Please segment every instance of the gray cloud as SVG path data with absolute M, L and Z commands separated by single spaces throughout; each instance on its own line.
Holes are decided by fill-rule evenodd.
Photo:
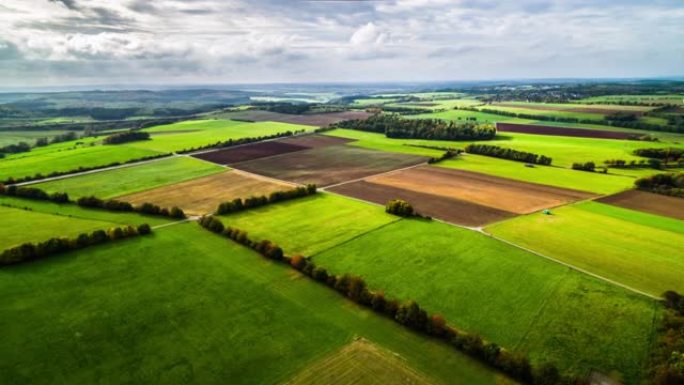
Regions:
M 0 10 L 0 68 L 0 83 L 16 86 L 33 85 L 46 79 L 59 83 L 170 82 L 352 81 L 421 80 L 533 77 L 655 76 L 681 74 L 684 63 L 684 4 L 678 0 L 661 0 L 648 3 L 636 0 L 523 0 L 516 2 L 485 0 L 294 1 L 268 0 L 121 0 L 4 0 Z

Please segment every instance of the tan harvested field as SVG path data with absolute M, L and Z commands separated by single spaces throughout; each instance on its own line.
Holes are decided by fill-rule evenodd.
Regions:
M 417 156 L 376 151 L 352 146 L 338 145 L 301 151 L 238 163 L 232 167 L 257 174 L 301 184 L 312 183 L 322 187 L 357 179 L 426 162 L 429 158 Z
M 364 119 L 372 115 L 364 111 L 349 111 L 328 113 L 310 114 L 304 114 L 300 115 L 279 113 L 275 112 L 259 110 L 244 110 L 246 111 L 232 112 L 227 115 L 227 118 L 255 121 L 257 122 L 264 121 L 274 121 L 295 124 L 308 125 L 322 127 L 345 120 L 358 119 Z
M 458 199 L 518 214 L 525 214 L 579 200 L 590 198 L 595 195 L 585 192 L 523 182 L 466 171 L 428 166 L 424 166 L 368 178 L 368 182 L 450 198 Z
M 584 113 L 609 114 L 620 112 L 628 112 L 640 116 L 652 109 L 652 107 L 642 106 L 603 105 L 598 104 L 594 105 L 578 106 L 569 106 L 545 105 L 533 104 L 529 105 L 516 103 L 501 102 L 490 104 L 493 106 L 521 108 L 532 110 L 547 111 L 562 111 Z
M 337 384 L 374 385 L 401 384 L 406 385 L 424 385 L 435 384 L 427 376 L 412 369 L 399 357 L 365 340 L 360 339 L 352 342 L 341 349 L 314 363 L 285 383 L 285 385 L 333 385 Z
M 513 217 L 516 214 L 506 211 L 481 205 L 463 200 L 385 185 L 373 183 L 363 180 L 332 187 L 327 190 L 350 197 L 383 205 L 393 199 L 402 199 L 408 202 L 421 214 L 452 223 L 469 227 L 479 227 Z
M 679 198 L 652 193 L 636 190 L 627 191 L 597 199 L 597 201 L 621 207 L 645 212 L 658 215 L 666 216 L 677 219 L 684 220 L 684 198 Z
M 153 203 L 164 207 L 171 207 L 176 206 L 182 208 L 187 214 L 194 215 L 206 214 L 214 211 L 220 203 L 237 198 L 244 198 L 254 195 L 267 195 L 275 191 L 287 190 L 294 187 L 294 185 L 270 180 L 256 176 L 252 176 L 236 170 L 228 171 L 176 184 L 153 189 L 116 198 L 120 200 L 127 201 L 136 204 L 147 202 Z

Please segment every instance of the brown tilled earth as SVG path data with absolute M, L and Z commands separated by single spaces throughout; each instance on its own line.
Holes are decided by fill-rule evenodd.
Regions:
M 556 206 L 570 202 L 593 197 L 590 193 L 506 179 L 467 171 L 428 166 L 423 166 L 366 179 L 370 182 L 403 189 L 471 202 L 481 205 L 519 214 L 524 214 Z
M 181 208 L 187 213 L 193 215 L 199 215 L 213 212 L 220 203 L 237 198 L 245 198 L 255 195 L 267 195 L 273 192 L 295 188 L 291 184 L 273 181 L 258 177 L 254 177 L 235 170 L 230 170 L 225 172 L 175 184 L 116 198 L 120 200 L 130 202 L 134 204 L 139 204 L 147 202 L 153 203 L 163 207 L 171 207 L 176 206 Z
M 255 159 L 307 149 L 307 147 L 278 141 L 269 141 L 247 145 L 193 155 L 193 157 L 219 164 L 230 164 Z
M 345 120 L 358 119 L 364 119 L 372 115 L 364 111 L 349 111 L 329 113 L 311 114 L 297 115 L 258 110 L 248 110 L 232 113 L 228 117 L 232 117 L 236 119 L 242 119 L 256 121 L 274 121 L 295 124 L 309 125 L 313 126 L 322 127 Z
M 279 140 L 279 142 L 291 144 L 301 146 L 308 148 L 318 148 L 331 146 L 336 145 L 341 145 L 355 141 L 355 139 L 350 139 L 332 136 L 322 135 L 300 135 L 302 136 L 291 137 Z
M 684 220 L 684 198 L 673 197 L 636 190 L 630 190 L 613 195 L 597 199 L 597 201 L 608 204 L 658 215 L 666 216 L 677 219 Z
M 274 178 L 301 184 L 313 183 L 321 187 L 361 178 L 426 162 L 429 158 L 417 156 L 376 151 L 352 146 L 340 145 L 302 151 L 234 164 L 234 168 Z
M 385 205 L 390 199 L 402 199 L 411 203 L 416 210 L 423 215 L 427 215 L 445 221 L 469 227 L 479 227 L 515 216 L 513 213 L 458 199 L 411 190 L 404 189 L 392 186 L 373 183 L 366 181 L 358 181 L 329 188 L 328 191 L 359 199 Z
M 527 124 L 503 123 L 497 123 L 497 130 L 501 132 L 511 132 L 557 136 L 582 137 L 590 138 L 611 139 L 626 139 L 630 137 L 631 133 L 602 130 L 587 129 L 564 127 Z

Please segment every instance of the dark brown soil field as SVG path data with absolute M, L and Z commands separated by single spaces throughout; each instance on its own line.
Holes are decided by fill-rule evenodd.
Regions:
M 308 147 L 288 143 L 284 143 L 280 141 L 269 141 L 247 145 L 193 155 L 193 157 L 219 164 L 230 164 L 255 159 L 304 150 Z
M 604 115 L 612 114 L 618 112 L 628 112 L 640 116 L 649 110 L 648 106 L 641 109 L 638 107 L 630 106 L 623 108 L 590 107 L 588 104 L 587 107 L 571 107 L 571 108 L 548 105 L 518 105 L 520 104 L 501 102 L 503 103 L 492 103 L 492 106 L 510 107 L 517 108 L 522 108 L 531 110 L 548 111 L 561 111 L 585 113 L 592 113 Z
M 631 134 L 624 132 L 609 131 L 553 126 L 525 124 L 503 123 L 497 123 L 497 130 L 501 132 L 511 132 L 557 136 L 582 137 L 590 138 L 609 139 L 627 139 Z
M 331 146 L 336 145 L 341 145 L 355 141 L 354 139 L 350 139 L 338 137 L 322 135 L 301 135 L 303 136 L 292 137 L 279 140 L 279 142 L 285 143 L 292 144 L 309 148 L 318 148 Z
M 372 115 L 364 111 L 350 111 L 329 113 L 311 114 L 298 115 L 281 113 L 259 110 L 247 110 L 227 114 L 227 118 L 241 119 L 253 121 L 274 121 L 294 124 L 311 125 L 311 126 L 324 127 L 340 121 L 354 119 L 364 119 Z
M 487 175 L 466 171 L 430 166 L 423 166 L 368 178 L 368 182 L 449 198 L 456 199 L 513 213 L 524 214 L 595 196 L 589 193 L 524 182 Z
M 651 193 L 637 190 L 630 190 L 613 195 L 597 199 L 597 201 L 621 207 L 645 212 L 658 215 L 666 216 L 677 219 L 684 220 L 684 198 L 680 198 Z
M 428 215 L 435 218 L 464 226 L 477 227 L 496 222 L 515 216 L 513 213 L 461 200 L 384 185 L 363 181 L 358 181 L 333 187 L 329 191 L 351 197 L 384 205 L 391 199 L 402 199 L 411 203 L 417 211 L 423 215 Z
M 426 162 L 429 158 L 410 155 L 381 152 L 351 146 L 339 145 L 307 150 L 234 164 L 232 167 L 257 174 L 301 184 L 313 183 L 322 187 L 402 168 Z

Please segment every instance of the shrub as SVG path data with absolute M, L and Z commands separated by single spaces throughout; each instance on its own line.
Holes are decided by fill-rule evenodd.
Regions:
M 386 206 L 386 211 L 387 213 L 403 217 L 410 217 L 416 215 L 412 205 L 404 200 L 399 199 L 395 199 L 389 201 Z
M 585 163 L 573 163 L 572 168 L 572 169 L 577 170 L 593 172 L 595 171 L 595 163 L 593 162 L 587 162 Z
M 476 154 L 493 157 L 528 163 L 544 165 L 550 165 L 552 162 L 552 158 L 532 153 L 510 149 L 492 145 L 478 144 L 470 144 L 464 148 L 467 153 Z
M 150 140 L 150 134 L 146 132 L 141 131 L 137 131 L 129 130 L 131 131 L 117 133 L 110 135 L 103 139 L 103 144 L 118 144 L 130 142 L 135 141 L 146 140 Z

